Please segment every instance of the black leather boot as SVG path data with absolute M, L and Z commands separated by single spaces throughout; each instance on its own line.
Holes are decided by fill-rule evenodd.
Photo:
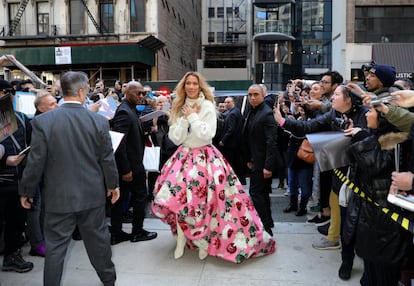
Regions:
M 283 210 L 284 213 L 288 213 L 293 211 L 297 211 L 298 209 L 298 195 L 290 195 L 290 203 L 288 207 Z
M 300 204 L 299 205 L 299 209 L 296 213 L 295 215 L 298 216 L 302 216 L 306 214 L 307 214 L 307 208 L 308 198 L 301 198 Z

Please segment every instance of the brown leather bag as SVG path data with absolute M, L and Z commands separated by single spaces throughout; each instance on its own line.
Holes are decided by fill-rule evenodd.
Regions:
M 301 144 L 297 152 L 297 156 L 302 160 L 310 164 L 314 164 L 315 160 L 315 156 L 312 147 L 310 143 L 307 139 L 304 139 Z

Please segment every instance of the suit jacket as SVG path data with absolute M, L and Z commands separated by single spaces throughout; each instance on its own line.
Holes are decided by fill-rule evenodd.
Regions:
M 229 109 L 226 113 L 224 121 L 224 126 L 223 135 L 221 139 L 224 145 L 222 148 L 225 149 L 231 149 L 235 148 L 239 149 L 241 140 L 241 133 L 244 121 L 241 112 L 239 108 L 236 107 Z
M 264 168 L 270 171 L 274 171 L 277 167 L 281 166 L 282 161 L 277 144 L 277 139 L 278 127 L 274 118 L 272 109 L 263 102 L 255 108 L 251 108 L 248 115 L 247 115 L 245 127 L 243 131 L 243 136 L 245 144 L 243 146 L 246 160 L 253 162 L 252 172 L 260 171 Z
M 52 110 L 35 117 L 32 121 L 32 137 L 31 148 L 19 190 L 20 196 L 33 197 L 37 187 L 43 177 L 42 199 L 44 199 L 46 212 L 63 213 L 75 212 L 103 206 L 106 202 L 106 190 L 118 187 L 118 176 L 109 131 L 109 124 L 107 119 L 84 108 L 81 104 L 73 103 L 64 103 L 58 109 Z
M 135 106 L 128 103 L 125 99 L 118 108 L 112 121 L 112 130 L 123 133 L 125 135 L 118 148 L 115 154 L 118 170 L 120 175 L 124 175 L 131 171 L 135 174 L 145 171 L 143 164 L 143 158 L 145 143 L 144 135 L 140 121 Z

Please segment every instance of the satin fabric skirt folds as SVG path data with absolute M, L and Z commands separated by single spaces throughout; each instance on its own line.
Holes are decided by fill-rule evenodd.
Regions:
M 173 234 L 177 234 L 177 224 L 178 222 L 187 239 L 187 246 L 192 249 L 201 248 L 209 254 L 238 264 L 249 258 L 267 255 L 276 252 L 276 243 L 268 233 L 264 231 L 262 223 L 253 204 L 228 162 L 214 146 L 208 145 L 197 148 L 192 148 L 180 146 L 163 167 L 154 187 L 154 200 L 152 206 L 152 212 L 164 222 L 170 225 Z

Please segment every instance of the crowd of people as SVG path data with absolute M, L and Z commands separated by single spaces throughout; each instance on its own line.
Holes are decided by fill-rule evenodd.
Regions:
M 344 280 L 351 278 L 355 254 L 363 259 L 364 271 L 360 281 L 361 285 L 397 285 L 406 270 L 413 270 L 413 236 L 391 214 L 414 219 L 411 212 L 389 202 L 386 197 L 397 194 L 406 196 L 413 192 L 414 162 L 411 156 L 414 115 L 410 109 L 414 104 L 414 93 L 410 80 L 396 78 L 395 67 L 373 63 L 364 67 L 365 83 L 344 82 L 342 75 L 335 71 L 328 71 L 315 81 L 294 79 L 288 82 L 284 91 L 278 94 L 270 94 L 264 84 L 252 84 L 247 91 L 247 104 L 242 111 L 231 95 L 218 103 L 207 81 L 197 72 L 187 72 L 178 83 L 172 96 L 155 94 L 150 87 L 133 80 L 127 82 L 115 81 L 113 89 L 106 87 L 104 80 L 98 80 L 91 90 L 87 75 L 81 72 L 67 72 L 57 81 L 45 89 L 37 89 L 32 81 L 10 82 L 0 79 L 0 102 L 12 102 L 15 91 L 36 92 L 34 117 L 30 119 L 23 113 L 14 110 L 15 131 L 0 142 L 0 232 L 4 232 L 3 271 L 28 272 L 34 265 L 23 258 L 20 248 L 29 240 L 31 255 L 45 257 L 44 285 L 59 285 L 68 245 L 72 238 L 83 240 L 92 264 L 104 285 L 115 285 L 116 274 L 110 245 L 156 239 L 157 233 L 143 229 L 147 210 L 170 226 L 172 234 L 178 241 L 173 255 L 177 260 L 184 255 L 186 248 L 198 250 L 200 260 L 210 255 L 235 263 L 240 263 L 247 259 L 271 254 L 276 251 L 270 195 L 273 179 L 278 179 L 280 188 L 286 187 L 290 203 L 281 211 L 299 216 L 307 216 L 311 201 L 320 212 L 306 221 L 315 224 L 322 237 L 311 245 L 318 250 L 341 249 L 341 263 L 337 275 Z M 297 153 L 307 136 L 327 133 L 344 134 L 340 145 L 325 143 L 323 153 L 314 146 L 315 162 L 307 161 Z M 160 147 L 159 171 L 146 170 L 143 161 L 145 147 L 152 144 Z M 105 97 L 116 102 L 116 108 L 109 119 L 98 112 Z M 120 144 L 113 150 L 110 130 L 124 134 Z M 345 188 L 338 171 L 364 193 Z M 131 234 L 122 229 L 127 219 L 133 225 Z M 146 120 L 142 119 L 156 110 L 163 112 Z M 0 57 L 0 65 L 8 64 L 6 57 Z

